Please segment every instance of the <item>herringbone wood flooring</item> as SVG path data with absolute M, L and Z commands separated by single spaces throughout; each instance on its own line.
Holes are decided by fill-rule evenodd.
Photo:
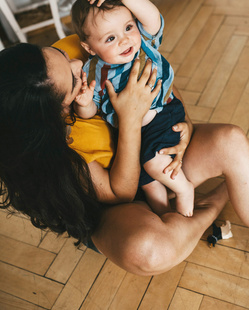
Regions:
M 6 218 L 6 212 L 0 211 L 0 310 L 31 309 L 74 310 L 96 309 L 133 310 L 133 309 L 208 310 L 224 309 L 235 310 L 249 309 L 249 228 L 245 227 L 233 211 L 229 202 L 217 220 L 221 224 L 226 218 L 231 221 L 234 238 L 222 241 L 211 250 L 206 244 L 207 231 L 194 251 L 186 260 L 172 270 L 161 275 L 152 277 L 141 277 L 130 274 L 117 267 L 103 256 L 85 248 L 75 249 L 72 239 L 58 238 L 51 232 L 42 232 L 34 228 L 25 217 L 18 215 Z M 176 74 L 175 84 L 180 89 L 193 122 L 225 122 L 239 125 L 249 135 L 249 0 L 155 0 L 165 19 L 165 32 L 161 51 L 173 66 Z M 57 39 L 51 30 L 35 36 L 30 36 L 30 41 L 48 45 Z M 202 194 L 208 191 L 222 180 L 217 177 L 198 188 L 197 193 Z

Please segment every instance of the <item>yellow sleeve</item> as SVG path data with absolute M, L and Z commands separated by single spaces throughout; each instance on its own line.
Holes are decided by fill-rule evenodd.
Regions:
M 89 163 L 93 161 L 97 161 L 103 168 L 109 168 L 114 152 L 114 144 L 113 146 L 111 127 L 99 116 L 97 115 L 90 119 L 82 119 L 76 116 L 76 122 L 71 128 L 71 132 L 70 137 L 73 138 L 73 142 L 69 146 L 73 149 L 84 158 L 87 163 Z
M 76 122 L 71 128 L 71 132 L 70 137 L 73 138 L 73 143 L 68 145 L 84 158 L 87 163 L 94 161 L 96 161 L 104 168 L 110 167 L 111 162 L 114 152 L 114 146 L 112 140 L 112 134 L 110 126 L 99 116 L 97 115 L 90 119 L 82 119 L 76 116 Z M 54 43 L 53 46 L 61 49 L 66 51 L 71 59 L 73 58 L 80 59 L 84 62 L 86 61 L 89 55 L 87 53 L 81 46 L 79 37 L 75 34 L 74 35 L 68 36 Z
M 89 55 L 81 46 L 79 37 L 75 34 L 74 34 L 66 37 L 55 42 L 52 46 L 63 50 L 66 51 L 69 56 L 70 59 L 79 59 L 83 61 L 84 62 L 88 59 Z

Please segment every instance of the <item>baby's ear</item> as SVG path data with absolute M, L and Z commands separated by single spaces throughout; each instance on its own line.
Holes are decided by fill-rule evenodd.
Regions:
M 85 42 L 81 41 L 80 43 L 81 45 L 89 54 L 94 55 L 96 54 L 94 51 L 93 52 L 89 45 Z

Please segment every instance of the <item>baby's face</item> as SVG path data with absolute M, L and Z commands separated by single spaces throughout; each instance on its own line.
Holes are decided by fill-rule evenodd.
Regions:
M 93 14 L 89 14 L 86 20 L 84 27 L 88 27 L 86 32 L 90 35 L 86 42 L 90 48 L 90 53 L 93 55 L 97 54 L 104 61 L 111 64 L 122 64 L 130 62 L 134 57 L 134 56 L 141 46 L 141 37 L 135 21 L 130 11 L 125 7 L 121 6 L 109 11 L 95 13 Z

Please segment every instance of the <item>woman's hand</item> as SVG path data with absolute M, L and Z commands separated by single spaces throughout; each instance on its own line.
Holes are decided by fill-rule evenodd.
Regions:
M 186 123 L 188 122 L 182 122 L 184 123 L 179 123 L 173 126 L 172 129 L 176 132 L 180 132 L 180 141 L 178 145 L 172 147 L 161 149 L 158 154 L 163 154 L 167 155 L 172 154 L 176 154 L 175 157 L 171 163 L 164 169 L 163 173 L 168 173 L 172 171 L 171 176 L 172 179 L 175 179 L 182 165 L 183 157 L 186 149 L 190 141 L 192 133 L 192 124 Z
M 136 59 L 132 68 L 129 78 L 128 82 L 124 90 L 119 93 L 115 93 L 113 86 L 110 81 L 106 81 L 106 85 L 110 100 L 118 116 L 119 123 L 129 123 L 131 124 L 140 122 L 141 127 L 143 117 L 147 113 L 151 106 L 152 102 L 159 92 L 161 87 L 161 81 L 159 80 L 156 85 L 154 89 L 150 86 L 155 84 L 157 72 L 155 68 L 151 74 L 152 61 L 148 60 L 147 61 L 142 74 L 138 81 L 140 63 L 139 59 Z

